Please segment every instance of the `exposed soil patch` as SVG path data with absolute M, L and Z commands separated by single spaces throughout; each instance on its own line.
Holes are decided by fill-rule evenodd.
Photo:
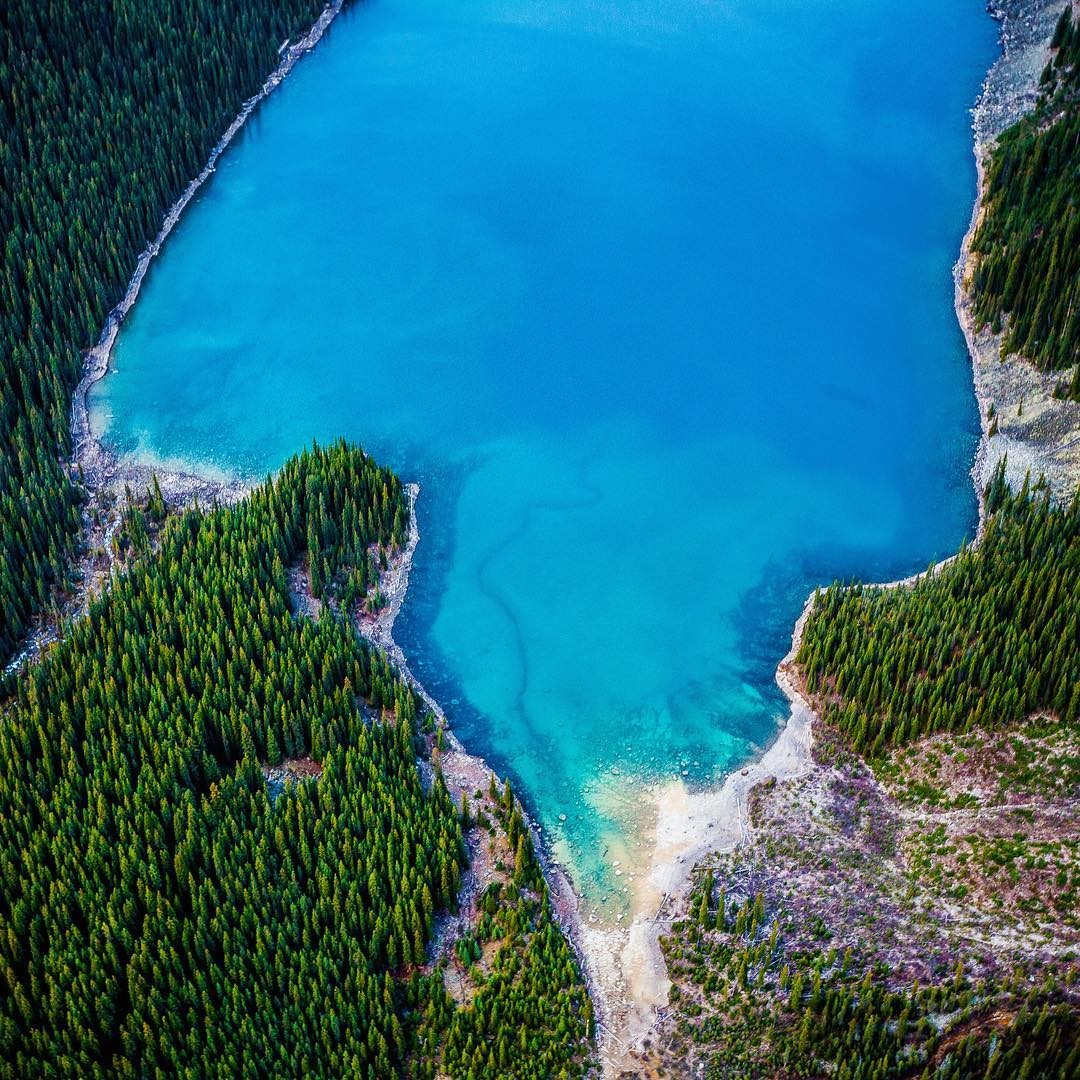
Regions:
M 322 774 L 323 765 L 308 756 L 300 758 L 286 759 L 274 766 L 264 764 L 261 768 L 266 781 L 269 794 L 272 802 L 281 794 L 289 783 L 297 784 L 316 779 Z
M 463 875 L 456 915 L 443 915 L 437 921 L 426 971 L 431 973 L 445 958 L 444 982 L 448 991 L 459 1004 L 467 1004 L 489 972 L 491 963 L 498 948 L 498 942 L 485 942 L 479 959 L 470 960 L 475 969 L 470 972 L 469 967 L 456 952 L 457 945 L 478 922 L 480 898 L 494 882 L 508 887 L 514 858 L 505 833 L 496 822 L 495 805 L 487 793 L 487 785 L 470 790 L 461 785 L 457 776 L 452 782 L 444 773 L 448 787 L 460 808 L 463 794 L 468 796 L 472 824 L 465 834 L 470 864 Z
M 1054 972 L 1067 985 L 1080 938 L 1071 910 L 1036 910 L 1030 902 L 1059 870 L 1038 865 L 1039 844 L 1074 845 L 1062 856 L 1074 881 L 1078 824 L 1074 785 L 1076 737 L 1040 718 L 1007 733 L 972 735 L 965 763 L 947 738 L 931 737 L 890 758 L 880 770 L 890 778 L 885 784 L 821 722 L 815 724 L 813 771 L 786 782 L 757 785 L 749 799 L 747 839 L 735 849 L 704 860 L 694 871 L 695 888 L 680 905 L 677 918 L 692 920 L 705 881 L 713 880 L 710 909 L 734 911 L 758 902 L 763 915 L 748 944 L 761 950 L 762 959 L 744 989 L 710 975 L 711 966 L 704 943 L 711 933 L 684 929 L 663 942 L 673 985 L 671 1012 L 662 1016 L 650 1043 L 630 1051 L 631 1076 L 701 1076 L 726 1036 L 756 1010 L 782 1012 L 788 995 L 779 974 L 801 956 L 827 956 L 824 970 L 875 971 L 875 981 L 896 992 L 944 983 L 961 967 L 966 979 L 997 984 L 1015 971 Z M 1051 747 L 1059 766 L 1050 769 L 1045 789 L 1032 777 L 1027 790 L 1002 803 L 935 811 L 911 800 L 934 776 L 939 803 L 980 790 L 996 800 L 1004 777 L 1011 776 L 1034 748 Z M 958 1017 L 941 1017 L 942 1028 L 954 1043 L 981 1026 L 1007 1025 L 1013 1013 L 997 1010 L 954 1027 Z M 989 871 L 975 856 L 991 863 L 995 845 L 1014 845 L 1020 821 L 1026 831 L 1023 853 Z M 953 765 L 932 770 L 951 750 Z M 939 835 L 949 838 L 954 850 L 941 850 Z M 967 883 L 967 894 L 956 896 L 957 883 Z
M 291 608 L 298 617 L 305 617 L 315 620 L 319 618 L 323 607 L 323 601 L 312 594 L 310 573 L 305 562 L 301 562 L 289 569 L 287 576 Z

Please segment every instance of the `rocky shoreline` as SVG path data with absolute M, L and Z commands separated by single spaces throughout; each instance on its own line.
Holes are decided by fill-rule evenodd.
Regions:
M 97 344 L 84 355 L 83 376 L 73 395 L 71 409 L 72 455 L 69 474 L 87 490 L 89 498 L 83 517 L 87 536 L 114 529 L 119 520 L 118 506 L 126 488 L 141 493 L 156 477 L 165 501 L 175 509 L 199 502 L 208 505 L 233 503 L 252 491 L 253 484 L 235 477 L 215 477 L 190 469 L 161 468 L 130 458 L 123 458 L 104 446 L 91 429 L 87 396 L 94 385 L 109 374 L 113 349 L 122 323 L 135 304 L 150 265 L 198 191 L 214 172 L 218 160 L 258 105 L 279 86 L 301 57 L 314 48 L 343 6 L 345 0 L 332 0 L 306 34 L 295 43 L 283 45 L 281 61 L 257 94 L 247 101 L 214 147 L 204 168 L 167 212 L 157 235 L 141 255 L 123 298 L 109 314 Z M 483 759 L 466 751 L 447 722 L 444 710 L 414 675 L 393 635 L 393 626 L 407 592 L 413 554 L 420 539 L 415 508 L 420 486 L 408 484 L 410 528 L 406 547 L 383 575 L 379 588 L 386 602 L 374 616 L 358 620 L 357 629 L 371 643 L 385 652 L 432 712 L 443 733 L 445 746 L 439 753 L 440 766 L 450 791 L 458 796 L 486 786 L 493 771 Z M 521 807 L 549 888 L 554 913 L 580 964 L 593 1002 L 597 1032 L 605 1031 L 604 995 L 598 991 L 590 962 L 580 946 L 580 916 L 577 897 L 564 871 L 553 861 L 542 843 L 541 828 Z M 10 672 L 37 658 L 58 635 L 58 627 L 47 625 L 34 632 L 5 671 Z M 91 573 L 83 566 L 83 586 L 63 611 L 66 618 L 78 617 L 95 594 L 107 585 L 108 573 Z M 287 774 L 279 770 L 267 775 L 273 792 L 284 783 Z
M 177 509 L 198 501 L 207 506 L 234 502 L 251 490 L 251 484 L 234 477 L 213 477 L 190 470 L 162 468 L 116 455 L 96 438 L 89 423 L 88 396 L 90 389 L 109 373 L 112 353 L 121 325 L 135 303 L 151 263 L 197 192 L 213 173 L 219 159 L 258 105 L 281 84 L 300 58 L 314 48 L 341 9 L 345 0 L 331 0 L 305 34 L 295 44 L 282 43 L 280 62 L 253 97 L 248 99 L 212 150 L 204 168 L 166 213 L 156 237 L 140 256 L 123 298 L 109 313 L 96 345 L 85 352 L 82 377 L 72 396 L 70 419 L 72 454 L 67 467 L 72 481 L 85 489 L 87 496 L 83 509 L 83 531 L 88 550 L 78 561 L 80 584 L 52 615 L 40 619 L 1 670 L 5 677 L 38 660 L 48 646 L 60 637 L 62 622 L 84 614 L 92 598 L 105 587 L 114 565 L 108 542 L 118 526 L 126 488 L 139 495 L 148 490 L 155 476 L 166 503 Z M 99 543 L 105 553 L 105 567 L 100 566 L 94 549 Z
M 449 790 L 459 804 L 462 797 L 486 788 L 494 770 L 480 757 L 467 751 L 454 732 L 442 707 L 413 673 L 404 652 L 394 636 L 393 629 L 407 594 L 414 555 L 420 539 L 416 505 L 420 492 L 419 484 L 406 484 L 409 513 L 409 530 L 405 548 L 395 556 L 380 577 L 379 592 L 385 601 L 374 614 L 361 614 L 356 621 L 357 629 L 364 639 L 387 654 L 401 675 L 420 697 L 431 712 L 442 735 L 443 748 L 438 753 L 439 766 Z M 518 801 L 531 833 L 535 851 L 548 884 L 553 911 L 579 962 L 594 1008 L 595 1022 L 601 1049 L 610 1028 L 608 999 L 593 956 L 583 946 L 584 925 L 578 899 L 566 874 L 552 859 L 543 842 L 541 827 Z
M 972 476 L 979 494 L 1001 459 L 1007 459 L 1007 478 L 1015 486 L 1022 484 L 1026 474 L 1045 476 L 1056 499 L 1066 501 L 1080 488 L 1080 403 L 1058 400 L 1052 394 L 1061 374 L 1043 373 L 1018 355 L 1002 356 L 1002 336 L 976 324 L 970 285 L 975 264 L 970 245 L 981 221 L 986 175 L 986 164 L 997 137 L 1033 108 L 1037 100 L 1040 74 L 1049 57 L 1049 42 L 1063 7 L 1061 0 L 1002 0 L 989 9 L 1001 26 L 1001 55 L 989 71 L 973 113 L 974 153 L 978 176 L 978 191 L 971 219 L 954 271 L 955 309 L 968 346 L 982 434 Z M 1080 15 L 1080 2 L 1073 1 L 1074 12 Z
M 815 715 L 794 677 L 793 664 L 814 599 L 810 596 L 794 629 L 791 650 L 777 668 L 776 679 L 790 701 L 791 716 L 761 759 L 728 776 L 719 788 L 692 793 L 679 780 L 648 791 L 655 819 L 650 865 L 635 885 L 633 913 L 628 927 L 585 923 L 570 881 L 546 852 L 538 824 L 529 821 L 559 921 L 577 953 L 593 999 L 605 1074 L 617 1075 L 662 1023 L 669 985 L 659 934 L 684 908 L 695 864 L 712 852 L 736 850 L 747 834 L 747 801 L 757 784 L 794 779 L 817 768 L 811 752 Z M 954 274 L 957 314 L 970 350 L 982 435 L 972 475 L 979 497 L 981 535 L 983 523 L 982 487 L 999 460 L 1007 454 L 1010 480 L 1021 482 L 1026 471 L 1046 474 L 1059 498 L 1075 492 L 1080 474 L 1080 404 L 1055 401 L 1051 396 L 1056 379 L 1038 372 L 1019 358 L 1001 358 L 1000 338 L 975 327 L 968 288 L 971 269 L 970 242 L 979 221 L 984 181 L 984 160 L 997 136 L 1035 103 L 1038 79 L 1061 0 L 1007 0 L 990 11 L 1002 24 L 1002 54 L 988 75 L 973 116 L 979 194 Z M 282 82 L 299 58 L 313 48 L 342 7 L 343 0 L 334 0 L 302 39 L 287 48 L 277 69 L 244 107 L 216 145 L 206 165 L 167 214 L 157 237 L 142 255 L 122 301 L 111 312 L 96 346 L 87 352 L 82 379 L 72 398 L 72 469 L 96 499 L 114 500 L 124 487 L 144 488 L 156 472 L 164 497 L 174 505 L 236 501 L 251 488 L 240 480 L 217 480 L 188 471 L 161 469 L 119 458 L 100 444 L 91 431 L 86 399 L 92 386 L 107 374 L 119 328 L 135 302 L 149 266 L 183 212 L 255 107 Z M 419 533 L 415 509 L 419 486 L 409 484 L 410 529 L 407 547 L 392 563 L 380 586 L 387 605 L 359 626 L 364 638 L 386 651 L 435 716 L 445 733 L 446 748 L 439 755 L 444 777 L 455 795 L 484 785 L 493 770 L 459 743 L 441 708 L 412 673 L 392 630 L 404 600 Z M 998 424 L 990 435 L 991 405 Z M 910 584 L 918 575 L 889 586 Z
M 155 474 L 167 501 L 176 506 L 200 499 L 206 502 L 231 502 L 250 490 L 250 485 L 235 479 L 212 479 L 192 471 L 161 469 L 120 457 L 104 447 L 92 432 L 88 407 L 89 389 L 108 374 L 113 350 L 121 325 L 137 299 L 149 267 L 195 195 L 214 172 L 219 159 L 256 108 L 281 84 L 300 58 L 313 49 L 342 8 L 344 0 L 331 0 L 307 33 L 294 44 L 283 44 L 280 63 L 256 94 L 248 99 L 212 150 L 204 168 L 167 212 L 157 235 L 140 256 L 123 298 L 108 316 L 97 344 L 85 354 L 82 378 L 73 394 L 71 407 L 72 473 L 92 494 L 107 490 L 120 494 L 126 484 L 136 490 L 146 487 Z

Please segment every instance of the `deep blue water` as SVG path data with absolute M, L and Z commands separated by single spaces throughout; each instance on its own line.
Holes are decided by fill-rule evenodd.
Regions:
M 169 242 L 117 344 L 117 370 L 93 396 L 95 422 L 118 451 L 250 475 L 263 473 L 312 440 L 348 435 L 421 485 L 421 545 L 400 638 L 467 744 L 513 775 L 559 852 L 595 897 L 611 886 L 600 861 L 632 838 L 646 780 L 684 774 L 692 784 L 715 779 L 769 742 L 786 710 L 772 679 L 807 591 L 838 576 L 897 577 L 955 549 L 975 529 L 976 505 L 968 474 L 978 432 L 964 343 L 954 318 L 950 272 L 975 194 L 968 111 L 994 54 L 995 29 L 980 0 L 639 0 L 536 4 L 520 0 L 375 0 L 348 12 L 252 121 Z

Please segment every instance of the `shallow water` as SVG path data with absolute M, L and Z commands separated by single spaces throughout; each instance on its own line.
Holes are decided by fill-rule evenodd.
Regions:
M 611 860 L 632 858 L 644 782 L 661 776 L 711 782 L 768 743 L 786 712 L 772 676 L 808 590 L 837 576 L 900 577 L 953 550 L 976 526 L 969 472 L 978 425 L 964 345 L 953 315 L 951 269 L 975 194 L 968 111 L 994 53 L 994 28 L 979 0 L 661 0 L 536 4 L 518 0 L 376 0 L 347 12 L 252 121 L 167 245 L 117 343 L 116 370 L 92 397 L 94 425 L 119 452 L 255 476 L 312 440 L 348 435 L 421 484 L 421 544 L 399 638 L 468 745 L 511 774 L 583 889 L 615 911 L 622 903 Z

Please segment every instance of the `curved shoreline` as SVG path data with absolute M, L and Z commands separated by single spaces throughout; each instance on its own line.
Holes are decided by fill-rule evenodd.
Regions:
M 138 462 L 125 460 L 103 446 L 91 430 L 87 400 L 90 389 L 109 373 L 112 353 L 122 323 L 134 305 L 150 265 L 195 195 L 216 169 L 216 163 L 259 104 L 277 88 L 303 56 L 314 48 L 343 6 L 344 0 L 331 0 L 300 40 L 284 49 L 282 59 L 254 96 L 249 98 L 213 148 L 204 167 L 167 211 L 157 235 L 141 254 L 123 297 L 108 315 L 97 344 L 86 352 L 81 379 L 72 396 L 70 425 L 72 445 L 71 469 L 92 493 L 107 489 L 118 490 L 124 484 L 148 484 L 155 473 L 166 497 L 177 503 L 200 497 L 234 502 L 252 487 L 239 479 L 213 480 L 194 471 L 155 469 Z
M 387 601 L 374 616 L 362 616 L 357 622 L 357 629 L 364 639 L 387 654 L 400 674 L 421 698 L 433 714 L 443 734 L 445 748 L 439 752 L 438 763 L 451 794 L 471 794 L 475 789 L 484 787 L 491 775 L 498 775 L 483 758 L 468 751 L 455 734 L 442 707 L 413 673 L 403 650 L 394 637 L 393 628 L 407 593 L 414 555 L 420 539 L 416 504 L 420 491 L 419 483 L 405 484 L 409 505 L 409 532 L 405 548 L 393 561 L 380 582 L 380 591 Z M 593 1005 L 597 1040 L 601 1043 L 600 1033 L 608 1031 L 607 1005 L 591 959 L 581 940 L 584 927 L 577 896 L 568 877 L 547 850 L 538 824 L 518 798 L 518 803 L 531 834 L 536 855 L 548 884 L 554 914 L 578 961 Z
M 86 352 L 81 379 L 72 396 L 70 425 L 72 444 L 71 472 L 99 504 L 125 486 L 148 487 L 155 476 L 168 503 L 178 507 L 202 499 L 210 503 L 232 503 L 249 493 L 255 485 L 238 477 L 216 478 L 192 469 L 159 468 L 131 458 L 122 458 L 102 444 L 91 429 L 88 405 L 89 389 L 109 374 L 112 352 L 122 323 L 134 305 L 150 265 L 198 191 L 214 172 L 218 160 L 259 104 L 281 84 L 300 58 L 315 47 L 346 1 L 331 0 L 307 32 L 284 51 L 283 58 L 256 95 L 248 100 L 213 148 L 205 166 L 166 213 L 156 237 L 141 254 L 122 300 L 109 313 L 96 346 Z M 444 710 L 412 672 L 402 649 L 393 637 L 393 627 L 407 591 L 413 556 L 420 537 L 415 505 L 420 485 L 407 483 L 410 518 L 407 546 L 384 577 L 383 592 L 389 601 L 372 620 L 362 622 L 356 627 L 364 638 L 387 653 L 400 672 L 436 717 L 448 746 L 440 755 L 440 765 L 451 791 L 471 791 L 495 773 L 482 758 L 467 751 L 449 725 Z M 550 893 L 556 919 L 579 963 L 593 1005 L 597 1044 L 606 1028 L 605 997 L 596 984 L 591 965 L 579 937 L 581 922 L 578 899 L 564 870 L 554 862 L 543 841 L 540 827 L 521 805 Z M 10 666 L 12 670 L 43 650 L 56 635 L 48 633 L 32 636 L 27 646 Z M 89 581 L 74 602 L 74 608 L 81 611 L 90 597 Z M 109 516 L 111 507 L 98 505 Z
M 85 490 L 87 497 L 82 510 L 82 530 L 88 549 L 101 540 L 109 563 L 105 574 L 95 568 L 92 554 L 79 557 L 80 582 L 58 615 L 40 618 L 8 657 L 1 658 L 0 677 L 8 677 L 37 660 L 59 636 L 62 620 L 77 618 L 86 611 L 92 597 L 105 587 L 113 565 L 107 546 L 120 518 L 115 505 L 127 486 L 146 490 L 156 476 L 166 502 L 177 508 L 201 499 L 208 504 L 234 502 L 252 489 L 253 484 L 236 476 L 215 478 L 191 469 L 160 468 L 118 455 L 104 446 L 92 433 L 87 402 L 89 390 L 109 373 L 112 352 L 122 323 L 134 305 L 150 265 L 197 192 L 214 172 L 218 160 L 259 104 L 280 85 L 301 57 L 313 49 L 344 5 L 345 0 L 329 0 L 317 19 L 294 45 L 284 41 L 278 51 L 283 57 L 255 95 L 247 100 L 213 148 L 204 167 L 167 211 L 155 238 L 140 255 L 123 297 L 107 316 L 97 343 L 85 352 L 81 379 L 72 393 L 70 412 L 71 455 L 67 468 L 70 478 Z
M 648 788 L 653 816 L 651 860 L 636 876 L 630 922 L 624 926 L 583 920 L 571 885 L 559 868 L 553 867 L 534 827 L 534 835 L 549 881 L 557 880 L 559 892 L 568 905 L 563 926 L 577 950 L 597 1013 L 598 1042 L 605 1075 L 616 1077 L 664 1019 L 670 985 L 659 937 L 686 901 L 695 865 L 710 853 L 735 850 L 747 836 L 747 797 L 757 784 L 793 780 L 817 768 L 812 755 L 814 721 L 819 719 L 797 681 L 794 664 L 817 589 L 807 599 L 793 630 L 791 647 L 774 674 L 790 705 L 788 718 L 762 756 L 729 774 L 720 786 L 692 792 L 680 779 Z M 982 375 L 987 347 L 974 324 L 966 278 L 970 266 L 972 238 L 979 223 L 985 187 L 984 157 L 997 134 L 1031 107 L 1052 25 L 1046 12 L 1058 10 L 1056 0 L 1034 0 L 1011 0 L 1007 7 L 989 12 L 1001 25 L 1001 52 L 985 79 L 973 112 L 973 148 L 978 178 L 972 214 L 954 269 L 954 308 L 967 344 L 981 432 L 970 473 L 978 504 L 978 524 L 972 547 L 982 540 L 986 519 L 984 485 L 1007 446 L 991 446 L 989 404 L 994 398 Z M 956 553 L 909 577 L 878 584 L 881 589 L 908 586 L 956 561 Z M 395 657 L 408 672 L 401 650 L 394 643 Z M 454 752 L 471 758 L 453 737 Z M 1015 68 L 1017 52 L 1025 55 L 1019 74 Z M 1025 33 L 1013 30 L 1018 22 Z
M 762 756 L 729 773 L 719 786 L 692 791 L 679 779 L 650 787 L 654 815 L 652 860 L 635 885 L 632 918 L 628 927 L 584 926 L 583 945 L 590 951 L 615 960 L 610 966 L 593 959 L 606 981 L 604 989 L 615 1001 L 606 1003 L 618 1027 L 611 1030 L 605 1063 L 611 1077 L 631 1064 L 631 1054 L 640 1050 L 664 1018 L 670 984 L 660 942 L 661 932 L 671 923 L 687 898 L 696 864 L 712 852 L 734 850 L 747 836 L 747 800 L 753 788 L 765 782 L 782 782 L 798 778 L 814 767 L 811 754 L 814 713 L 791 677 L 790 670 L 812 602 L 812 595 L 796 624 L 790 650 L 776 670 L 776 679 L 791 704 L 788 718 Z

